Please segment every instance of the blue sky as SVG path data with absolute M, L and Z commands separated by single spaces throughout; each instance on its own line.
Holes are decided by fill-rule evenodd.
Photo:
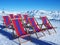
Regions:
M 4 10 L 2 9 L 7 10 L 14 10 L 19 11 L 32 10 L 60 10 L 60 0 L 0 0 L 0 10 Z

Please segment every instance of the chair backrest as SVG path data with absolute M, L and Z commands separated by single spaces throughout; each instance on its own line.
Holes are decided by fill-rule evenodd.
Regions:
M 21 14 L 16 14 L 18 15 L 14 15 L 14 18 L 22 18 Z
M 22 18 L 21 14 L 16 14 L 19 15 L 20 18 Z
M 10 26 L 11 24 L 9 16 L 3 16 L 4 23 L 6 26 Z
M 27 34 L 24 29 L 22 22 L 20 19 L 13 19 L 12 22 L 12 24 L 18 36 L 21 36 Z
M 51 28 L 52 26 L 47 17 L 45 16 L 43 16 L 42 18 L 41 16 L 42 22 L 46 28 Z
M 28 20 L 28 15 L 23 15 L 24 19 L 26 23 L 27 25 L 29 21 Z
M 13 14 L 9 14 L 10 18 L 13 19 L 14 17 L 14 15 Z
M 14 15 L 14 18 L 19 18 L 19 15 Z
M 36 19 L 35 21 L 34 17 L 29 18 L 31 17 L 28 18 L 30 24 L 34 29 L 37 33 L 38 32 L 42 30 L 41 29 L 37 24 Z

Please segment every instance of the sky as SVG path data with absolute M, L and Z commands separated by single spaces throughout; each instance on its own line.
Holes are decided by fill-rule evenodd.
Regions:
M 60 12 L 60 0 L 0 0 L 0 10 L 4 10 L 15 11 L 20 11 L 33 10 L 59 10 Z

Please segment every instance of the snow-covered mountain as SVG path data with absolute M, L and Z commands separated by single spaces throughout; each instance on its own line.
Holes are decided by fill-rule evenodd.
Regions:
M 27 12 L 29 15 L 34 16 L 37 18 L 39 18 L 41 16 L 46 16 L 50 19 L 60 20 L 60 12 L 58 11 L 51 11 L 39 10 L 35 10 Z

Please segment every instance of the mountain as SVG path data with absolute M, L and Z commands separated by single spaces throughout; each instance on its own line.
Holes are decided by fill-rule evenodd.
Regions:
M 32 10 L 34 11 L 30 11 L 26 12 L 31 16 L 35 16 L 33 17 L 39 18 L 41 16 L 47 16 L 49 19 L 60 20 L 60 12 L 58 11 L 51 11 L 39 10 Z

